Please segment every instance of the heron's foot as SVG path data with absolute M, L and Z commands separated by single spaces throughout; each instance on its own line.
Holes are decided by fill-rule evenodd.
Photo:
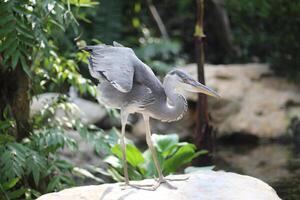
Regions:
M 121 183 L 120 185 L 122 190 L 123 190 L 131 188 L 141 189 L 148 190 L 152 190 L 152 189 L 154 186 L 154 184 L 135 184 L 128 182 L 129 183 L 124 182 L 126 183 Z
M 185 181 L 189 179 L 189 176 L 183 176 L 185 177 L 180 178 L 182 177 L 178 178 L 173 178 L 163 177 L 163 180 L 170 181 Z M 156 181 L 159 181 L 159 178 L 155 178 Z
M 155 180 L 157 181 L 155 185 L 151 188 L 153 191 L 157 189 L 160 185 L 165 184 L 168 188 L 173 189 L 177 189 L 177 187 L 169 183 L 169 181 L 173 181 L 171 180 L 166 179 L 168 178 L 162 177 L 164 178 L 159 178 Z
M 165 180 L 170 181 L 185 181 L 189 179 L 189 178 L 188 174 L 187 176 L 185 176 L 178 178 L 171 178 L 165 177 Z

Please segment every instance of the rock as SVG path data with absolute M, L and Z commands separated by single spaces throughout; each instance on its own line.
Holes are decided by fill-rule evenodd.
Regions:
M 30 115 L 31 117 L 36 114 L 40 111 L 47 105 L 51 104 L 55 101 L 56 101 L 60 94 L 58 93 L 45 93 L 33 97 L 31 102 L 30 109 Z
M 253 63 L 255 64 L 231 65 L 205 65 L 205 71 L 206 83 L 220 94 L 222 98 L 218 100 L 209 97 L 209 102 L 210 110 L 214 125 L 218 128 L 218 137 L 235 133 L 244 133 L 253 135 L 264 138 L 276 138 L 285 134 L 292 118 L 296 117 L 300 118 L 300 88 L 288 82 L 283 78 L 274 76 L 268 65 Z M 185 67 L 183 69 L 196 77 L 196 65 L 192 64 Z M 187 94 L 188 98 L 195 101 L 197 97 L 195 94 Z
M 77 113 L 75 117 L 78 118 L 82 119 L 82 121 L 88 124 L 93 124 L 98 122 L 102 120 L 106 115 L 106 111 L 104 107 L 102 105 L 80 98 L 76 97 L 78 98 L 75 98 L 71 101 L 78 107 L 80 111 Z
M 280 199 L 274 190 L 270 186 L 258 179 L 233 173 L 218 171 L 218 172 L 206 170 L 187 175 L 190 177 L 187 181 L 172 181 L 171 184 L 179 189 L 171 189 L 164 185 L 160 186 L 156 191 L 148 191 L 139 189 L 131 188 L 124 190 L 121 189 L 118 183 L 112 184 L 95 185 L 78 187 L 67 189 L 56 193 L 52 193 L 41 196 L 36 200 L 115 200 L 119 199 L 134 200 L 154 200 L 180 200 L 184 199 L 189 200 L 216 200 L 220 199 L 225 200 L 241 200 L 239 199 L 248 200 L 273 200 Z M 136 181 L 140 184 L 145 184 L 154 181 L 152 180 Z M 174 175 L 169 178 L 178 178 L 186 175 Z
M 70 100 L 72 102 L 76 105 L 78 109 L 74 111 L 75 112 L 71 114 L 72 119 L 78 119 L 80 118 L 84 123 L 88 124 L 92 124 L 96 123 L 100 121 L 106 116 L 106 112 L 104 107 L 97 103 L 92 102 L 78 97 L 77 96 L 73 96 Z M 30 116 L 32 116 L 43 109 L 47 104 L 50 105 L 55 101 L 56 101 L 60 94 L 58 93 L 43 93 L 45 94 L 41 94 L 34 97 L 31 103 L 30 112 Z M 56 113 L 56 117 L 62 118 L 67 115 L 66 114 L 63 110 L 57 108 Z

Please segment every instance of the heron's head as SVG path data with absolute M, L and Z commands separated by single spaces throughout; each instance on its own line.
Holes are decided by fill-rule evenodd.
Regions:
M 176 69 L 169 72 L 166 77 L 174 84 L 174 88 L 181 90 L 189 91 L 190 92 L 201 93 L 218 98 L 220 98 L 220 94 L 219 96 L 215 91 L 208 87 L 200 83 L 192 77 L 192 76 L 181 70 Z

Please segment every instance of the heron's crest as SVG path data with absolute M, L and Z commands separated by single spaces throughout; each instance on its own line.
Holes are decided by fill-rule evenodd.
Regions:
M 167 74 L 172 75 L 176 75 L 184 81 L 185 80 L 191 79 L 192 77 L 190 75 L 183 71 L 178 69 L 175 69 L 171 71 Z

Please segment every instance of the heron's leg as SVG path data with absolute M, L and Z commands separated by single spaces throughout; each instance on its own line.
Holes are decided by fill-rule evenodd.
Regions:
M 158 159 L 158 157 L 151 138 L 151 132 L 149 122 L 149 116 L 145 115 L 144 116 L 146 134 L 146 139 L 147 145 L 148 145 L 152 155 L 154 163 L 158 173 L 158 177 L 159 175 L 157 182 L 152 188 L 152 190 L 156 190 L 160 185 L 160 184 L 165 183 L 172 189 L 176 189 L 177 188 L 171 185 L 171 184 L 167 182 L 167 179 L 163 176 L 162 172 Z
M 145 123 L 146 137 L 146 141 L 149 148 L 151 152 L 156 169 L 158 173 L 159 179 L 160 180 L 162 180 L 164 178 L 162 172 L 160 165 L 157 158 L 158 158 L 157 154 L 152 142 L 151 136 L 151 132 L 149 122 L 149 117 L 145 115 L 143 116 L 144 118 Z
M 140 189 L 151 190 L 151 189 L 153 186 L 153 184 L 143 184 L 145 185 L 132 184 L 129 182 L 128 171 L 128 167 L 126 159 L 126 152 L 125 135 L 125 128 L 127 123 L 128 113 L 124 111 L 121 111 L 121 122 L 122 126 L 121 133 L 121 142 L 122 156 L 122 160 L 124 169 L 124 173 L 125 183 L 120 185 L 125 187 L 121 189 L 125 189 L 127 185 L 128 186 L 129 186 Z M 144 187 L 146 187 L 151 187 L 148 189 Z
M 126 151 L 125 136 L 125 132 L 126 122 L 127 124 L 128 113 L 124 112 L 121 111 L 121 123 L 122 127 L 121 132 L 121 143 L 122 155 L 122 159 L 124 170 L 125 185 L 129 185 L 128 170 L 128 168 L 126 160 Z

